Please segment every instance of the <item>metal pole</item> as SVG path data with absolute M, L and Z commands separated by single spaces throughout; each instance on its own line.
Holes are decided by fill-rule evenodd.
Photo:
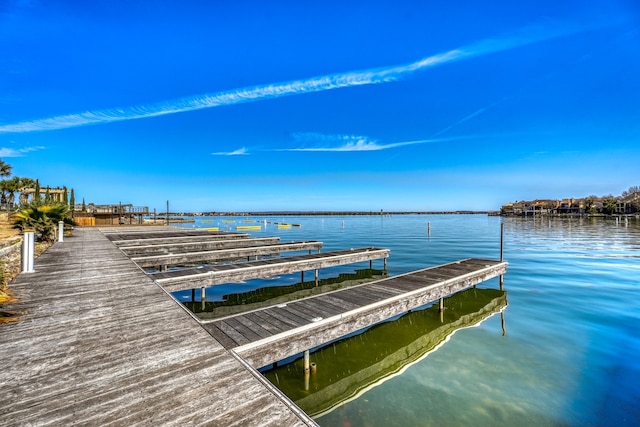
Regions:
M 504 222 L 501 222 L 501 226 L 500 245 L 500 262 L 504 262 Z M 501 291 L 504 290 L 504 275 L 500 275 L 499 278 L 499 286 Z
M 504 259 L 503 254 L 504 256 L 504 224 L 505 223 L 501 222 L 501 226 L 500 243 L 500 261 L 502 262 Z

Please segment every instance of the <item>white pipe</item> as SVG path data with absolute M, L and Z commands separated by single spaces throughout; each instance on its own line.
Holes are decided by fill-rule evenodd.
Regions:
M 23 273 L 29 273 L 34 272 L 35 245 L 35 232 L 25 232 L 24 235 L 22 247 L 22 253 L 21 264 Z

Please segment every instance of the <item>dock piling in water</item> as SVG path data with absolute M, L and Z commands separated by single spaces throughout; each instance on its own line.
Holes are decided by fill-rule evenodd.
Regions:
M 304 353 L 304 364 L 303 364 L 305 373 L 306 372 L 309 372 L 310 368 L 309 350 L 305 350 Z

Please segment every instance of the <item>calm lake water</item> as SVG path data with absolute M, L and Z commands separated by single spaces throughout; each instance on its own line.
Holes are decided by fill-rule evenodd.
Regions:
M 318 376 L 306 387 L 297 360 L 264 374 L 303 407 L 317 409 L 316 420 L 321 426 L 407 426 L 450 425 L 499 426 L 534 425 L 539 426 L 640 425 L 640 220 L 585 219 L 529 219 L 490 217 L 482 215 L 402 215 L 392 216 L 269 217 L 265 220 L 301 224 L 289 229 L 278 229 L 271 223 L 252 236 L 279 236 L 283 242 L 297 240 L 321 240 L 325 251 L 370 246 L 389 248 L 388 273 L 393 275 L 470 257 L 499 258 L 500 222 L 505 224 L 504 259 L 510 263 L 501 294 L 497 278 L 481 285 L 476 292 L 460 296 L 447 302 L 446 318 L 438 319 L 437 310 L 427 308 L 326 347 L 310 356 L 318 365 Z M 238 218 L 236 224 L 211 219 L 186 226 L 227 228 L 232 231 L 244 218 Z M 403 361 L 392 359 L 403 353 L 412 354 Z M 296 281 L 291 276 L 272 280 Z M 327 393 L 339 396 L 331 403 Z M 340 268 L 335 271 L 353 271 L 353 267 Z M 349 383 L 350 391 L 340 385 Z M 247 285 L 264 286 L 263 282 Z M 329 399 L 323 407 L 321 399 Z

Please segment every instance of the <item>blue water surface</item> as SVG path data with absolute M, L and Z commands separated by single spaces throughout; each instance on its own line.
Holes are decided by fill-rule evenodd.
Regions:
M 324 251 L 370 246 L 389 248 L 388 272 L 393 275 L 470 257 L 498 259 L 500 255 L 500 227 L 504 221 L 504 259 L 510 263 L 504 281 L 509 307 L 499 316 L 493 316 L 476 327 L 460 330 L 435 352 L 409 367 L 401 374 L 382 382 L 356 398 L 339 406 L 316 420 L 321 426 L 422 426 L 437 425 L 514 426 L 518 425 L 579 426 L 640 425 L 640 219 L 541 218 L 531 219 L 494 217 L 482 215 L 380 215 L 374 216 L 339 216 L 255 217 L 262 230 L 249 232 L 254 236 L 280 236 L 281 241 L 319 240 L 324 242 Z M 282 230 L 264 221 L 296 223 L 301 226 Z M 215 223 L 223 229 L 233 230 L 234 224 Z M 497 278 L 485 285 L 498 287 Z M 212 227 L 210 223 L 199 225 L 198 220 L 192 226 Z

